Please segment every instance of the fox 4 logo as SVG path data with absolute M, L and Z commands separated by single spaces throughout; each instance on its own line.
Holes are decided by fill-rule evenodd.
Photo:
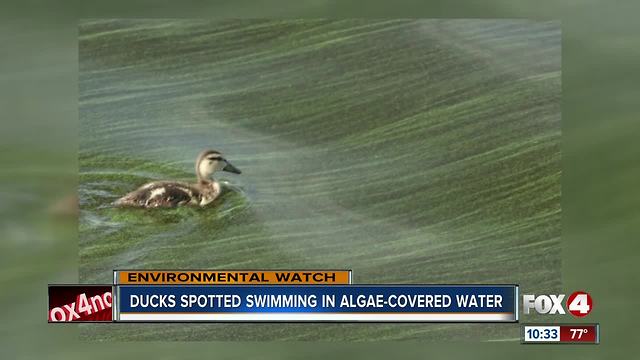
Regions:
M 565 309 L 563 306 L 564 294 L 560 294 L 558 295 L 523 295 L 523 313 L 528 315 L 533 308 L 538 314 L 561 315 L 566 314 Z M 593 307 L 593 302 L 589 293 L 582 291 L 576 291 L 567 298 L 566 305 L 567 310 L 575 317 L 583 317 L 589 314 Z

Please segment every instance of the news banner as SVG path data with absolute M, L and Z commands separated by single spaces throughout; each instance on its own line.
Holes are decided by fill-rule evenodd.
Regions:
M 48 285 L 49 300 L 48 319 L 49 323 L 90 322 L 98 323 L 209 322 L 398 322 L 518 323 L 521 298 L 523 314 L 565 315 L 565 306 L 571 315 L 582 318 L 591 312 L 593 304 L 590 294 L 576 291 L 565 300 L 564 294 L 534 295 L 525 294 L 520 297 L 518 285 L 509 284 L 481 285 L 465 285 L 353 284 L 352 270 L 114 270 L 112 284 L 100 285 Z M 542 323 L 521 325 L 521 342 L 525 344 L 598 344 L 600 339 L 599 324 Z

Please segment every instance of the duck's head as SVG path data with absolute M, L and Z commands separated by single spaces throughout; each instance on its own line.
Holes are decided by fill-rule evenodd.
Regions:
M 213 150 L 206 150 L 200 153 L 196 161 L 196 174 L 199 182 L 207 182 L 216 171 L 225 171 L 237 174 L 241 174 L 241 171 L 234 166 L 227 160 L 222 155 L 220 152 Z

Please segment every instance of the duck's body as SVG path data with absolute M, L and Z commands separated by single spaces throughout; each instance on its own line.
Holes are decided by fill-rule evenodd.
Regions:
M 207 184 L 191 184 L 182 182 L 162 181 L 149 183 L 117 200 L 115 205 L 152 208 L 161 207 L 173 207 L 185 205 L 204 206 L 210 203 L 220 195 L 221 189 L 220 184 L 216 181 L 212 181 Z
M 148 183 L 118 199 L 114 204 L 118 206 L 125 206 L 149 208 L 168 207 L 173 207 L 185 205 L 202 206 L 206 206 L 215 200 L 221 194 L 221 187 L 219 183 L 211 177 L 215 171 L 222 170 L 240 174 L 241 172 L 227 161 L 219 152 L 212 150 L 208 150 L 201 153 L 196 161 L 196 168 L 197 182 L 193 184 L 183 182 L 169 181 L 159 181 Z

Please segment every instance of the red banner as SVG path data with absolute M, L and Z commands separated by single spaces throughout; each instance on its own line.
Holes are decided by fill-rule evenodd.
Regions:
M 48 289 L 49 300 L 48 319 L 49 322 L 112 322 L 112 312 L 113 294 L 111 285 L 50 285 Z

